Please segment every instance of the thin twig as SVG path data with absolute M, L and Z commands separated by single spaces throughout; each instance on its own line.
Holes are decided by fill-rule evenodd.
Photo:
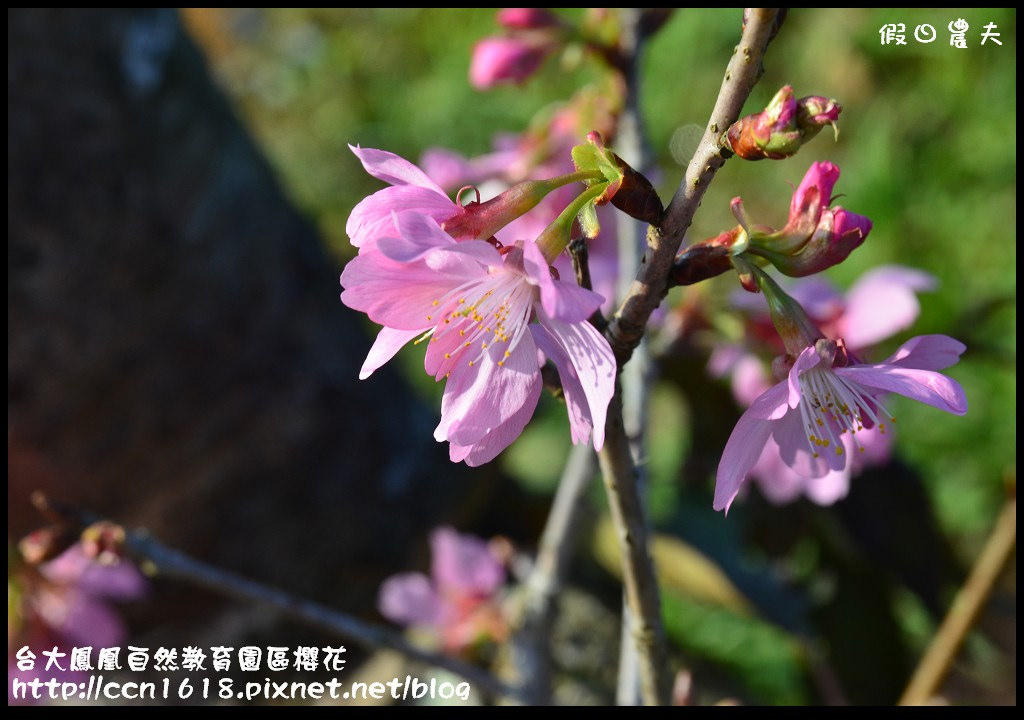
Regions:
M 513 636 L 514 664 L 519 675 L 517 680 L 530 704 L 551 704 L 551 662 L 550 647 L 556 600 L 565 583 L 582 517 L 583 496 L 596 471 L 596 457 L 588 445 L 576 445 L 572 449 L 562 475 L 539 545 L 536 559 L 522 590 L 522 603 L 518 629 Z
M 900 700 L 899 705 L 922 705 L 927 703 L 937 692 L 964 640 L 975 622 L 1016 545 L 1016 497 L 1007 501 L 985 546 L 977 559 L 969 577 L 955 598 L 950 609 L 920 662 Z
M 725 161 L 720 151 L 719 138 L 738 117 L 744 103 L 763 71 L 761 61 L 775 27 L 778 9 L 755 9 L 751 11 L 740 41 L 728 65 L 716 103 L 703 137 L 688 166 L 685 177 L 664 214 L 658 227 L 649 228 L 647 236 L 648 245 L 640 270 L 632 284 L 629 292 L 610 323 L 606 335 L 621 366 L 628 360 L 643 335 L 648 319 L 664 297 L 672 263 L 704 194 L 715 174 Z
M 703 138 L 688 167 L 685 178 L 657 228 L 650 228 L 647 235 L 648 247 L 635 280 L 605 333 L 622 369 L 642 339 L 648 319 L 665 295 L 672 262 L 714 172 L 725 162 L 719 151 L 718 138 L 738 116 L 744 102 L 762 72 L 761 59 L 775 27 L 777 9 L 752 9 L 733 58 L 729 62 L 720 92 Z M 643 699 L 646 704 L 666 704 L 670 699 L 672 675 L 667 665 L 667 651 L 661 615 L 658 586 L 648 548 L 648 536 L 634 462 L 624 425 L 621 385 L 609 405 L 605 443 L 599 456 L 613 521 L 620 536 L 627 601 L 637 620 L 634 637 L 638 649 Z
M 620 45 L 621 67 L 626 96 L 615 139 L 616 152 L 630 165 L 645 175 L 651 163 L 651 154 L 647 145 L 640 102 L 641 88 L 640 66 L 646 41 L 643 20 L 646 11 L 639 8 L 621 8 L 622 37 Z M 621 378 L 624 428 L 630 440 L 640 500 L 646 496 L 647 477 L 643 460 L 646 455 L 646 430 L 650 383 L 652 378 L 648 341 L 645 335 L 635 350 L 630 363 L 622 369 Z M 633 640 L 638 621 L 624 593 L 618 679 L 616 699 L 619 706 L 639 705 L 643 699 L 637 644 Z M 645 224 L 624 213 L 617 213 L 619 280 L 616 299 L 621 300 L 628 293 L 631 279 L 639 272 L 639 259 L 645 250 Z
M 507 685 L 485 670 L 452 657 L 427 651 L 413 645 L 398 633 L 290 594 L 196 559 L 165 545 L 144 530 L 137 529 L 125 532 L 124 549 L 137 559 L 151 563 L 161 575 L 205 588 L 219 594 L 271 607 L 291 618 L 328 633 L 345 638 L 372 651 L 385 646 L 415 661 L 447 670 L 466 679 L 488 695 L 523 700 L 523 694 L 519 688 Z M 48 501 L 38 493 L 34 500 L 37 506 L 56 513 L 65 519 L 84 527 L 98 522 L 100 518 L 89 513 Z
M 589 265 L 589 252 L 586 238 L 581 236 L 571 240 L 568 247 L 578 285 L 589 290 L 593 289 Z M 607 326 L 607 320 L 602 313 L 599 306 L 587 320 L 602 333 Z

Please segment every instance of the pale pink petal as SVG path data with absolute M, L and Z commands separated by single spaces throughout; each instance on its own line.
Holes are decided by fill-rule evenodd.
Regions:
M 421 330 L 434 322 L 434 301 L 443 298 L 452 288 L 452 279 L 446 274 L 427 268 L 424 263 L 406 264 L 397 263 L 376 252 L 367 252 L 359 255 L 348 262 L 341 275 L 341 284 L 345 287 L 340 299 L 346 306 L 366 313 L 374 322 L 394 329 L 407 330 Z
M 111 564 L 98 562 L 86 554 L 80 542 L 76 543 L 56 558 L 40 566 L 40 573 L 53 583 L 72 586 L 85 593 L 114 600 L 129 600 L 141 597 L 147 591 L 147 583 L 137 568 L 128 559 Z
M 896 365 L 908 368 L 937 371 L 950 367 L 958 362 L 961 354 L 966 350 L 966 345 L 948 336 L 936 335 L 917 336 L 909 340 L 898 348 L 896 352 L 883 363 Z
M 540 308 L 537 313 L 539 321 L 565 351 L 572 363 L 588 403 L 593 426 L 593 443 L 595 450 L 600 450 L 603 445 L 607 408 L 614 391 L 617 366 L 613 352 L 604 336 L 587 322 L 568 323 L 549 317 Z
M 745 414 L 749 414 L 753 417 L 766 420 L 778 420 L 787 414 L 790 410 L 788 400 L 790 390 L 787 382 L 780 382 L 770 388 L 752 402 Z
M 849 492 L 851 475 L 849 468 L 843 470 L 831 471 L 819 478 L 810 478 L 806 479 L 805 493 L 810 500 L 816 504 L 823 506 L 829 506 L 846 497 Z
M 554 337 L 542 325 L 534 324 L 529 326 L 538 347 L 552 362 L 558 371 L 570 423 L 571 438 L 574 444 L 588 443 L 593 427 L 588 401 L 580 380 L 569 356 Z
M 445 195 L 439 186 L 433 181 L 418 167 L 396 154 L 386 151 L 349 145 L 350 150 L 357 156 L 366 171 L 372 176 L 392 185 L 413 185 L 432 190 L 441 195 Z
M 522 83 L 540 67 L 552 47 L 549 43 L 539 44 L 525 41 L 517 37 L 488 37 L 478 42 L 474 47 L 469 72 L 470 83 L 478 89 L 488 89 L 500 83 Z
M 475 240 L 456 241 L 449 235 L 431 218 L 415 213 L 405 212 L 394 216 L 393 221 L 397 237 L 379 237 L 375 248 L 386 257 L 400 263 L 411 263 L 421 259 L 425 267 L 448 277 L 457 276 L 464 277 L 484 275 L 484 271 L 479 265 L 502 266 L 503 262 L 497 250 L 487 242 Z
M 714 346 L 708 361 L 708 371 L 711 376 L 717 378 L 721 378 L 731 373 L 736 364 L 747 352 L 744 347 L 734 344 L 722 344 Z
M 529 280 L 540 288 L 541 302 L 545 311 L 550 317 L 569 323 L 584 323 L 596 309 L 604 302 L 604 298 L 596 293 L 569 282 L 554 279 L 551 275 L 548 264 L 535 242 L 527 241 L 523 243 L 523 264 Z
M 800 411 L 794 410 L 773 425 L 773 437 L 779 447 L 780 456 L 785 464 L 804 477 L 820 477 L 832 470 L 840 470 L 845 467 L 848 455 L 844 452 L 837 455 L 835 447 L 812 448 L 806 435 Z
M 809 499 L 816 504 L 823 506 L 829 506 L 846 497 L 849 492 L 851 478 L 853 473 L 857 452 L 848 432 L 842 438 L 845 451 L 849 459 L 845 467 L 838 470 L 832 470 L 821 476 L 806 479 L 804 492 Z
M 382 584 L 378 596 L 378 611 L 385 617 L 394 622 L 405 625 L 432 625 L 439 622 L 443 613 L 442 604 L 428 577 L 421 573 L 412 572 L 391 576 Z
M 888 428 L 884 433 L 877 427 L 870 427 L 856 433 L 856 441 L 859 447 L 852 451 L 851 457 L 853 474 L 856 475 L 868 468 L 883 465 L 889 462 L 892 450 L 892 428 Z
M 475 176 L 471 165 L 465 155 L 438 146 L 426 149 L 421 156 L 419 164 L 427 175 L 440 186 L 447 189 L 455 189 L 465 185 L 478 184 L 483 178 Z
M 382 189 L 365 198 L 357 204 L 350 214 L 346 224 L 346 231 L 354 247 L 361 247 L 371 237 L 396 234 L 392 221 L 392 214 L 398 212 L 416 212 L 434 218 L 437 222 L 442 222 L 460 213 L 460 209 L 447 197 L 417 186 L 395 186 Z
M 732 374 L 732 390 L 734 398 L 742 405 L 750 405 L 771 387 L 770 379 L 762 362 L 755 356 L 751 354 L 744 354 L 734 366 Z
M 806 480 L 786 465 L 781 459 L 778 445 L 773 438 L 769 437 L 759 458 L 748 474 L 755 480 L 763 496 L 771 503 L 777 505 L 785 505 L 798 499 L 803 492 Z
M 896 266 L 884 266 L 864 274 L 847 294 L 847 306 L 844 314 L 838 323 L 838 333 L 852 349 L 863 349 L 910 327 L 919 315 L 920 307 L 915 291 L 932 290 L 937 282 L 932 276 L 920 271 Z
M 504 423 L 488 432 L 479 441 L 467 448 L 450 444 L 450 457 L 453 462 L 465 461 L 468 466 L 475 467 L 491 461 L 518 438 L 534 413 L 544 385 L 538 377 L 526 401 L 520 410 Z
M 820 277 L 810 277 L 790 284 L 788 289 L 789 293 L 804 309 L 811 317 L 822 322 L 826 322 L 837 316 L 843 311 L 844 305 L 843 297 L 830 282 Z M 766 305 L 762 304 L 761 311 L 767 311 Z
M 461 594 L 480 596 L 489 596 L 499 589 L 505 579 L 505 569 L 490 551 L 486 542 L 470 535 L 461 535 L 449 527 L 442 527 L 432 532 L 430 540 L 432 551 L 432 574 L 442 594 L 454 590 Z
M 821 362 L 821 358 L 814 347 L 812 346 L 804 349 L 798 357 L 790 371 L 787 382 L 788 384 L 788 406 L 795 409 L 801 401 L 801 387 L 799 381 L 799 375 L 816 366 Z
M 377 369 L 388 361 L 408 342 L 422 333 L 426 328 L 410 330 L 400 330 L 384 327 L 380 331 L 359 372 L 359 379 L 366 379 Z
M 914 369 L 888 364 L 879 364 L 836 368 L 832 371 L 853 383 L 872 388 L 900 394 L 957 415 L 964 415 L 967 411 L 967 399 L 961 386 L 954 380 L 934 371 Z
M 772 430 L 772 422 L 755 416 L 750 409 L 740 417 L 727 442 L 718 467 L 713 505 L 715 510 L 728 510 L 739 491 L 747 475 L 761 454 Z
M 532 392 L 538 376 L 537 353 L 531 334 L 525 333 L 507 358 L 494 357 L 490 352 L 484 352 L 470 366 L 468 361 L 458 363 L 450 372 L 442 400 L 442 416 L 434 436 L 439 441 L 447 440 L 461 446 L 473 445 L 480 440 L 491 430 L 500 426 L 521 410 Z

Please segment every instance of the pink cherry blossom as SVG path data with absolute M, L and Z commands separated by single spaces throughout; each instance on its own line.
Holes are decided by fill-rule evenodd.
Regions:
M 78 542 L 56 558 L 39 566 L 34 570 L 26 570 L 9 583 L 9 600 L 12 583 L 18 589 L 14 611 L 15 623 L 9 623 L 9 650 L 26 645 L 39 656 L 40 650 L 56 647 L 70 656 L 70 647 L 108 648 L 122 645 L 128 636 L 124 621 L 111 603 L 138 599 L 146 593 L 147 585 L 140 572 L 126 559 L 113 564 L 99 563 L 87 554 Z M 44 673 L 39 658 L 34 670 L 18 670 L 15 659 L 9 658 L 9 702 L 13 679 L 24 680 L 56 678 L 60 681 L 79 682 L 87 676 L 83 673 L 71 670 L 66 661 L 59 672 L 55 667 Z
M 506 578 L 504 567 L 485 542 L 473 536 L 460 534 L 447 526 L 436 530 L 431 534 L 432 562 L 431 576 L 416 572 L 398 574 L 389 578 L 382 584 L 378 598 L 378 607 L 382 615 L 397 623 L 428 630 L 436 635 L 446 650 L 457 651 L 473 644 L 483 637 L 503 640 L 508 628 L 497 599 Z
M 967 410 L 966 398 L 960 385 L 937 371 L 955 364 L 965 348 L 960 342 L 942 335 L 918 336 L 905 343 L 887 360 L 878 364 L 844 363 L 847 358 L 835 341 L 821 340 L 799 353 L 787 377 L 758 397 L 741 417 L 729 438 L 718 469 L 714 502 L 715 509 L 727 511 L 743 482 L 771 440 L 777 443 L 782 461 L 805 478 L 820 478 L 832 471 L 841 471 L 847 468 L 850 444 L 859 452 L 859 433 L 874 426 L 882 433 L 893 419 L 881 403 L 880 395 L 895 392 L 954 414 L 963 415 Z
M 802 307 L 827 338 L 843 339 L 848 351 L 859 357 L 870 351 L 871 346 L 911 326 L 921 310 L 915 292 L 934 290 L 937 284 L 934 277 L 920 270 L 896 265 L 876 267 L 862 275 L 844 295 L 821 276 L 782 283 L 783 287 Z M 890 427 L 884 434 L 876 428 L 866 428 L 857 435 L 859 448 L 854 447 L 849 437 L 844 436 L 844 448 L 852 461 L 841 471 L 831 471 L 820 477 L 805 477 L 781 460 L 777 444 L 771 438 L 749 473 L 767 499 L 776 504 L 790 503 L 802 494 L 818 504 L 827 505 L 845 497 L 850 487 L 850 479 L 866 469 L 887 462 L 891 454 L 893 434 Z M 730 376 L 733 395 L 741 406 L 748 407 L 773 384 L 764 363 L 743 345 L 721 345 L 714 349 L 707 369 L 715 377 Z M 785 352 L 771 324 L 764 295 L 738 291 L 733 304 L 750 313 L 751 341 L 765 344 L 768 351 L 774 354 Z
M 488 37 L 478 42 L 474 47 L 469 73 L 469 78 L 472 85 L 479 89 L 488 89 L 503 83 L 522 83 L 537 71 L 547 57 L 555 49 L 555 43 L 547 38 L 539 39 L 523 36 L 512 36 L 508 37 Z
M 489 243 L 473 240 L 457 242 L 440 228 L 435 220 L 418 213 L 397 213 L 393 219 L 396 235 L 367 241 L 342 274 L 342 302 L 384 326 L 364 363 L 359 377 L 366 378 L 408 342 L 426 343 L 425 370 L 437 380 L 446 379 L 439 424 L 433 434 L 438 441 L 448 441 L 451 460 L 474 466 L 490 461 L 518 437 L 535 410 L 542 388 L 540 368 L 545 357 L 555 365 L 562 383 L 573 443 L 586 443 L 592 434 L 595 449 L 602 447 L 607 406 L 613 393 L 616 364 L 608 342 L 587 320 L 604 298 L 573 283 L 553 278 L 547 259 L 533 240 L 522 240 L 499 251 Z

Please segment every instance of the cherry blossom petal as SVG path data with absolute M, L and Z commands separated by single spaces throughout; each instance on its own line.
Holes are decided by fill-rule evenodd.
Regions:
M 749 410 L 741 416 L 727 442 L 718 467 L 713 505 L 715 510 L 728 510 L 739 491 L 745 478 L 760 456 L 772 431 L 772 422 L 756 416 Z M 776 388 L 785 386 L 781 383 Z
M 554 279 L 551 275 L 548 264 L 535 242 L 523 242 L 523 262 L 526 273 L 532 283 L 539 286 L 541 293 L 541 302 L 545 311 L 550 317 L 569 323 L 584 323 L 604 301 L 603 297 L 574 283 Z
M 411 185 L 429 189 L 445 197 L 444 191 L 419 168 L 407 160 L 391 152 L 375 149 L 349 145 L 350 150 L 357 156 L 367 173 L 376 178 L 395 186 Z
M 953 338 L 943 335 L 936 335 L 916 336 L 902 345 L 882 364 L 891 364 L 914 369 L 938 371 L 950 367 L 958 362 L 961 354 L 966 350 L 966 346 Z
M 538 320 L 564 350 L 572 364 L 587 399 L 593 426 L 593 442 L 595 450 L 600 450 L 603 445 L 607 408 L 614 391 L 617 366 L 613 352 L 603 335 L 587 322 L 567 323 L 547 316 L 544 312 L 538 310 Z
M 505 569 L 490 551 L 486 542 L 470 535 L 462 535 L 449 527 L 441 527 L 432 532 L 430 540 L 432 551 L 432 575 L 442 593 L 453 590 L 466 594 L 488 596 L 494 593 L 505 581 Z
M 429 578 L 421 573 L 411 572 L 390 576 L 381 586 L 378 596 L 378 609 L 383 616 L 395 622 L 406 625 L 429 625 L 439 621 L 443 613 L 442 603 Z
M 447 197 L 426 189 L 414 186 L 392 186 L 378 191 L 359 202 L 351 212 L 346 224 L 346 231 L 353 246 L 362 247 L 369 238 L 385 235 L 394 235 L 395 231 L 392 218 L 394 212 L 417 212 L 432 218 L 440 223 L 452 217 L 460 212 L 459 208 Z
M 437 441 L 448 440 L 459 445 L 472 445 L 482 439 L 489 431 L 502 425 L 520 410 L 527 401 L 538 379 L 536 347 L 530 334 L 525 333 L 501 366 L 498 361 L 491 353 L 484 353 L 470 365 L 468 361 L 459 363 L 451 370 L 442 400 L 442 418 L 434 434 Z
M 538 377 L 534 383 L 525 403 L 511 418 L 497 427 L 490 430 L 478 441 L 471 446 L 465 447 L 450 442 L 450 459 L 454 462 L 465 461 L 468 466 L 475 467 L 491 461 L 517 439 L 522 433 L 526 425 L 532 417 L 538 403 L 543 388 L 543 384 Z
M 856 349 L 866 348 L 910 327 L 919 315 L 920 307 L 915 291 L 933 290 L 936 285 L 935 277 L 921 271 L 897 266 L 884 266 L 865 273 L 847 293 L 847 305 L 837 329 L 849 347 Z
M 404 345 L 422 333 L 427 328 L 408 330 L 397 330 L 387 327 L 383 327 L 377 336 L 359 372 L 359 379 L 365 379 L 391 359 Z
M 934 371 L 913 369 L 889 364 L 878 364 L 835 368 L 833 372 L 859 385 L 900 394 L 957 415 L 964 415 L 967 411 L 967 399 L 961 386 L 954 380 Z
M 572 443 L 577 444 L 588 442 L 593 428 L 593 423 L 586 394 L 573 364 L 568 354 L 543 325 L 531 325 L 530 330 L 539 349 L 552 361 L 558 372 L 569 418 Z

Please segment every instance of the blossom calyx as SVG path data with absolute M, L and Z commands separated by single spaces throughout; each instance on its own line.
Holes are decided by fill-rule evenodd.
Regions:
M 573 162 L 579 171 L 598 171 L 604 179 L 599 182 L 607 182 L 607 189 L 596 199 L 595 204 L 599 205 L 611 202 L 615 207 L 638 220 L 649 223 L 655 223 L 659 221 L 664 211 L 663 205 L 655 189 L 646 177 L 634 169 L 620 157 L 605 146 L 600 133 L 593 131 L 587 135 L 588 144 L 575 146 L 572 151 Z

